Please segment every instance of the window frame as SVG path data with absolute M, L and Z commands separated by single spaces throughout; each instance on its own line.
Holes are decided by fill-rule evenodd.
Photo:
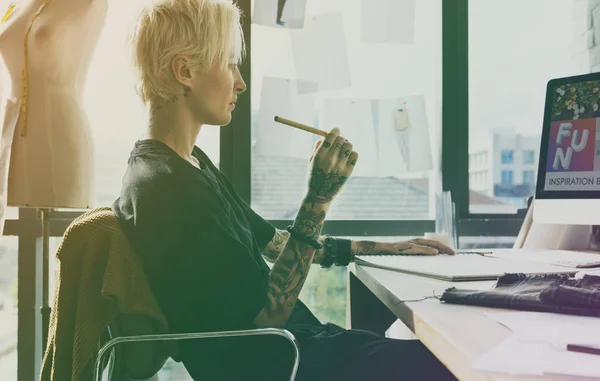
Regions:
M 502 226 L 510 224 L 516 227 L 517 235 L 526 214 L 527 209 L 521 209 L 514 213 L 470 213 L 469 154 L 469 57 L 468 53 L 469 43 L 469 25 L 468 0 L 443 0 L 443 24 L 443 43 L 444 47 L 443 56 L 443 79 L 442 152 L 448 153 L 442 155 L 442 179 L 444 186 L 444 190 L 450 190 L 456 203 L 458 233 L 462 236 L 461 225 L 476 221 L 486 222 L 487 228 L 481 229 L 494 236 L 500 236 L 499 232 L 507 230 Z M 513 165 L 515 160 L 513 152 Z

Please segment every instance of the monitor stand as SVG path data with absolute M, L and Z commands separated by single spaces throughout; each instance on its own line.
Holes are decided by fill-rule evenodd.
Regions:
M 529 208 L 513 248 L 527 248 L 532 249 L 536 248 L 545 249 L 572 250 L 588 250 L 592 249 L 591 240 L 592 225 L 556 224 L 547 224 L 537 223 L 533 221 L 533 210 L 536 200 L 533 200 Z

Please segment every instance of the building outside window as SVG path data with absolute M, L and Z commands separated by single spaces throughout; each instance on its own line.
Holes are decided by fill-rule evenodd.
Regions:
M 524 150 L 523 153 L 523 164 L 534 164 L 536 161 L 536 152 L 533 150 Z
M 535 171 L 531 170 L 527 170 L 523 172 L 523 184 L 534 185 L 536 180 L 535 177 Z
M 512 164 L 513 162 L 513 151 L 511 150 L 505 150 L 501 151 L 501 163 L 504 164 Z
M 501 185 L 512 185 L 513 183 L 513 171 L 509 170 L 503 170 L 501 173 Z

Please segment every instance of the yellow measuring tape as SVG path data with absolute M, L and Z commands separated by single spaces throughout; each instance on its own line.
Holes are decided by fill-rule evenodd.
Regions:
M 17 4 L 10 4 L 6 12 L 0 21 L 0 24 L 6 22 L 13 12 L 16 5 Z
M 22 70 L 22 88 L 21 107 L 20 111 L 23 119 L 23 128 L 20 136 L 27 136 L 27 102 L 28 98 L 27 93 L 27 68 L 28 46 L 28 36 L 34 21 L 39 15 L 46 6 L 51 0 L 46 0 L 39 8 L 32 18 L 29 24 L 25 34 L 24 45 L 24 58 Z

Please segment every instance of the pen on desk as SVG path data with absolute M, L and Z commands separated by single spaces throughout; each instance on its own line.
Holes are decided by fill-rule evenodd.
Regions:
M 280 123 L 293 127 L 312 133 L 318 135 L 325 137 L 327 134 L 327 132 L 316 128 L 312 127 L 287 119 L 278 116 L 274 116 L 274 121 Z
M 477 255 L 484 256 L 487 254 L 491 254 L 494 253 L 490 251 L 486 252 L 468 251 L 465 251 L 461 252 L 456 252 L 456 254 L 473 254 Z
M 600 347 L 594 347 L 582 345 L 574 344 L 567 344 L 567 351 L 583 353 L 591 354 L 600 355 Z

